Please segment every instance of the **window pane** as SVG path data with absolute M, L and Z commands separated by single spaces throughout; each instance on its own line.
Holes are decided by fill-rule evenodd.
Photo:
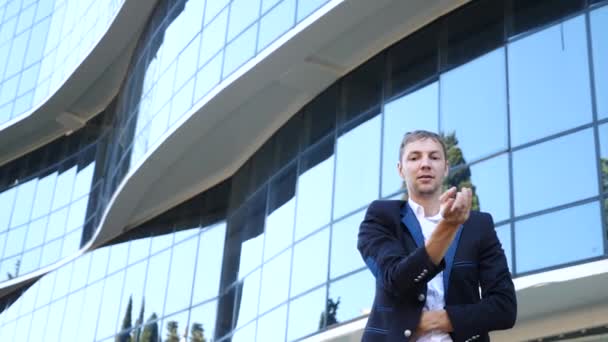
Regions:
M 269 213 L 266 219 L 264 249 L 264 260 L 267 260 L 283 250 L 292 243 L 295 212 L 295 193 L 296 171 L 295 165 L 278 176 L 271 182 L 269 189 Z
M 224 46 L 228 16 L 228 8 L 220 14 L 203 30 L 202 37 L 202 43 L 199 58 L 199 67 L 204 65 Z M 205 16 L 206 20 L 208 19 L 207 13 Z
M 101 296 L 104 282 L 100 281 L 86 288 L 85 296 L 82 313 L 81 322 L 78 326 L 78 337 L 75 341 L 90 341 L 94 340 L 95 331 L 101 302 Z M 72 327 L 73 330 L 75 327 Z
M 234 325 L 238 328 L 251 321 L 257 314 L 260 285 L 260 270 L 256 270 L 244 279 L 237 283 L 237 291 L 235 307 L 235 320 Z
M 396 165 L 399 160 L 399 147 L 405 133 L 414 130 L 427 130 L 433 132 L 438 132 L 438 83 L 435 82 L 400 98 L 398 98 L 386 104 L 384 108 L 383 152 L 382 173 L 382 196 L 387 196 L 401 189 L 403 182 L 398 173 Z
M 17 254 L 22 252 L 25 240 L 27 229 L 28 225 L 23 225 L 13 229 L 8 232 L 6 246 L 4 252 L 4 258 L 9 257 Z
M 49 281 L 46 286 L 40 288 L 48 288 L 52 293 L 52 300 L 55 300 L 67 294 L 70 285 L 74 263 L 75 262 L 71 262 L 63 266 L 58 270 L 52 273 L 53 277 L 46 276 L 45 277 L 49 277 Z M 45 300 L 41 300 L 40 295 L 37 301 L 38 305 L 44 304 L 48 303 L 51 299 L 50 293 L 48 298 Z
M 331 300 L 336 304 L 340 304 L 337 308 L 335 317 L 328 316 L 326 325 L 330 325 L 340 323 L 363 315 L 369 313 L 374 299 L 375 283 L 375 279 L 369 270 L 365 270 L 330 284 L 329 291 L 329 297 L 327 301 Z M 328 302 L 328 311 L 330 303 Z
M 532 218 L 515 223 L 515 233 L 516 263 L 518 272 L 525 272 L 602 255 L 604 250 L 603 241 L 603 232 L 601 224 L 599 202 L 587 204 Z M 576 234 L 572 234 L 572 228 L 576 226 Z
M 512 145 L 516 146 L 555 133 L 590 122 L 592 117 L 585 21 L 584 16 L 579 16 L 510 44 L 508 49 L 509 69 L 509 85 Z
M 358 208 L 367 204 L 378 197 L 379 185 L 381 116 L 378 115 L 348 132 L 338 138 L 337 145 L 336 178 L 336 189 L 334 207 L 334 218 L 339 218 Z
M 332 230 L 331 251 L 330 278 L 333 279 L 343 274 L 365 266 L 365 265 L 357 249 L 357 238 L 360 224 L 363 220 L 365 213 L 365 209 L 342 220 L 333 224 Z
M 75 260 L 73 274 L 72 279 L 70 285 L 70 291 L 74 291 L 74 290 L 82 288 L 86 283 L 90 267 L 91 253 L 86 253 Z
M 319 323 L 319 317 L 325 312 L 326 287 L 324 286 L 295 300 L 290 303 L 289 311 L 288 332 L 288 341 L 292 341 L 298 338 L 312 333 L 320 329 Z
M 291 249 L 289 249 L 267 263 L 263 266 L 262 275 L 262 280 L 260 296 L 260 304 L 259 313 L 263 313 L 287 300 L 289 289 L 289 281 L 291 266 Z
M 191 299 L 193 278 L 194 276 L 194 263 L 198 241 L 198 237 L 196 237 L 174 246 L 170 269 L 169 282 L 167 290 L 167 295 L 165 313 L 171 313 L 176 312 L 189 306 Z
M 108 247 L 102 247 L 104 248 L 97 249 L 92 252 L 91 261 L 90 271 L 88 277 L 88 283 L 91 283 L 102 278 L 104 275 L 105 277 L 109 258 L 109 254 L 110 248 Z
M 230 11 L 230 16 L 227 41 L 230 41 L 258 18 L 260 9 L 260 0 L 232 0 Z
M 441 129 L 447 135 L 454 134 L 465 162 L 470 162 L 502 150 L 506 150 L 508 141 L 507 132 L 507 112 L 505 60 L 504 49 L 501 48 L 442 75 L 440 80 L 441 84 Z M 476 76 L 484 75 L 483 79 Z
M 55 188 L 55 182 L 57 177 L 57 173 L 55 172 L 50 174 L 39 180 L 36 188 L 36 192 L 35 199 L 32 211 L 32 218 L 37 218 L 41 216 L 49 213 L 51 205 L 52 198 Z
M 308 0 L 304 1 L 298 1 L 297 17 L 299 21 L 305 18 L 312 13 L 318 9 L 324 4 L 328 2 L 328 0 Z
M 222 260 L 224 253 L 224 243 L 226 231 L 226 227 L 225 223 L 221 223 L 209 228 L 201 235 L 199 248 L 193 299 L 194 304 L 199 303 L 203 301 L 217 296 L 219 292 L 220 279 L 222 267 Z
M 126 309 L 130 299 L 132 302 L 132 324 L 134 327 L 143 323 L 147 317 L 145 317 L 146 312 L 141 311 L 145 310 L 144 295 L 144 285 L 146 273 L 147 259 L 141 262 L 131 266 L 126 270 L 125 281 L 123 289 L 122 299 L 119 308 L 121 315 Z M 109 335 L 105 333 L 97 335 L 100 336 Z M 143 314 L 143 319 L 139 316 Z M 137 320 L 141 318 L 141 322 Z
M 255 48 L 258 23 L 256 23 L 236 38 L 226 47 L 223 71 L 223 78 L 225 78 L 255 55 Z
M 184 312 L 168 317 L 166 317 L 163 321 L 161 330 L 163 331 L 159 337 L 164 337 L 167 339 L 164 341 L 182 341 L 181 337 L 187 330 L 188 312 Z
M 286 325 L 287 305 L 283 305 L 278 308 L 258 319 L 257 336 L 257 341 L 284 341 L 286 332 Z
M 515 35 L 558 19 L 568 15 L 569 14 L 582 9 L 584 5 L 584 1 L 580 0 L 565 0 L 556 2 L 549 0 L 534 1 L 520 0 L 513 0 L 513 18 L 511 35 Z
M 301 242 L 294 247 L 293 267 L 292 272 L 291 289 L 290 296 L 294 297 L 308 289 L 325 282 L 327 277 L 329 238 L 329 229 L 326 228 Z
M 252 322 L 252 323 L 245 327 L 237 331 L 236 331 L 231 339 L 232 342 L 249 342 L 254 340 L 255 338 L 256 330 L 256 326 L 255 322 Z
M 298 179 L 298 184 L 295 239 L 300 239 L 309 233 L 321 227 L 330 221 L 333 186 L 334 162 L 333 150 L 334 146 L 334 140 L 332 136 L 307 152 L 301 157 L 300 168 L 300 175 Z
M 474 189 L 474 210 L 480 210 L 492 214 L 494 221 L 498 222 L 510 218 L 510 212 L 509 185 L 508 162 L 508 154 L 503 154 L 499 156 L 470 166 L 470 182 Z M 462 174 L 459 169 L 458 173 Z
M 380 112 L 380 106 L 382 94 L 384 69 L 386 65 L 384 55 L 382 54 L 371 59 L 345 76 L 342 80 L 344 97 L 344 110 L 339 117 L 340 123 L 342 125 L 346 124 L 352 119 L 364 114 L 370 117 Z
M 296 1 L 294 0 L 283 0 L 283 2 L 274 8 L 261 19 L 259 38 L 258 47 L 258 51 L 264 48 L 291 28 L 294 24 L 295 16 L 294 17 Z
M 124 272 L 122 271 L 106 278 L 103 293 L 103 298 L 101 306 L 97 331 L 97 338 L 109 336 L 118 331 L 117 326 L 117 322 L 122 320 L 125 314 L 126 307 L 120 307 L 124 276 Z
M 11 227 L 15 227 L 25 223 L 30 219 L 30 216 L 34 199 L 37 179 L 34 179 L 19 185 L 17 189 L 17 193 L 11 221 Z
M 596 195 L 598 190 L 597 181 L 597 173 L 593 133 L 590 128 L 582 131 L 530 147 L 513 153 L 513 179 L 515 214 L 520 215 L 544 209 L 586 198 Z M 577 186 L 558 186 L 568 181 L 573 182 Z
M 167 250 L 149 259 L 148 269 L 145 286 L 145 310 L 150 314 L 155 314 L 159 317 L 162 317 L 164 312 L 163 310 L 165 299 L 165 294 L 167 287 L 168 274 L 170 257 L 170 250 Z
M 56 185 L 56 189 L 61 189 L 61 191 L 55 191 L 54 196 L 52 209 L 54 210 L 67 204 L 68 204 L 71 199 L 72 190 L 76 173 L 77 166 L 74 166 L 68 170 L 63 172 L 58 176 Z
M 216 17 L 220 10 L 221 10 L 226 7 L 226 12 L 227 10 L 227 6 L 226 6 L 229 2 L 229 0 L 207 0 L 206 2 L 205 17 L 205 25 L 214 18 Z
M 42 249 L 40 246 L 23 254 L 20 266 L 20 274 L 23 275 L 38 269 L 40 261 Z
M 66 221 L 69 208 L 65 207 L 61 209 L 54 212 L 49 216 L 49 220 L 46 233 L 45 241 L 50 241 L 63 235 L 65 231 L 66 225 Z
M 81 323 L 81 315 L 83 303 L 84 295 L 84 288 L 68 296 L 64 315 L 63 320 L 61 332 L 61 341 L 76 341 L 77 328 Z
M 8 229 L 12 211 L 13 211 L 13 207 L 16 193 L 16 187 L 0 192 L 0 206 L 8 214 L 4 215 L 0 215 L 0 232 L 4 231 Z
M 67 221 L 65 225 L 68 232 L 78 228 L 80 228 L 84 225 L 87 211 L 88 199 L 87 197 L 84 197 L 79 200 L 75 202 L 72 202 L 69 209 L 69 213 Z
M 151 239 L 147 238 L 141 238 L 139 239 L 131 240 L 129 244 L 129 255 L 128 264 L 134 263 L 142 259 L 147 257 L 149 253 L 150 243 Z
M 498 238 L 501 244 L 507 260 L 508 266 L 511 272 L 513 272 L 512 259 L 512 249 L 511 228 L 511 224 L 506 224 L 508 225 L 503 225 L 495 228 Z
M 596 101 L 598 118 L 608 118 L 608 33 L 608 5 L 591 12 L 591 26 L 592 45 L 594 69 L 595 77 L 594 76 L 595 85 Z
M 126 266 L 128 249 L 129 245 L 128 243 L 119 243 L 121 244 L 112 245 L 110 252 L 110 257 L 108 269 L 108 274 L 110 274 L 117 270 L 122 268 Z
M 78 171 L 75 182 L 73 198 L 77 199 L 83 196 L 88 193 L 91 189 L 91 184 L 93 179 L 93 175 L 95 167 L 95 161 L 87 166 Z
M 59 333 L 61 328 L 61 324 L 64 317 L 66 301 L 66 299 L 62 299 L 51 304 L 49 311 L 48 320 L 45 330 L 44 334 L 45 338 L 44 340 L 53 342 L 60 341 L 66 341 L 59 338 Z
M 45 329 L 48 318 L 49 306 L 46 306 L 36 311 L 35 311 L 32 318 L 31 329 L 29 333 L 29 340 L 34 341 L 46 341 L 45 337 Z

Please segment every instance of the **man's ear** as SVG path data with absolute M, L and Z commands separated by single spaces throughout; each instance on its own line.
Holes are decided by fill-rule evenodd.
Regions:
M 449 174 L 450 166 L 448 162 L 446 160 L 446 165 L 444 173 L 444 178 L 447 178 Z
M 400 161 L 398 161 L 397 164 L 397 169 L 398 173 L 401 178 L 404 178 L 403 174 L 402 165 Z

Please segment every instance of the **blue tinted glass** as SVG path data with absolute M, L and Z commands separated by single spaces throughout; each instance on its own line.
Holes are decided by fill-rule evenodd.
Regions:
M 49 311 L 48 319 L 45 330 L 45 341 L 49 341 L 53 342 L 60 341 L 65 341 L 59 339 L 59 335 L 61 327 L 61 325 L 64 315 L 66 307 L 66 303 L 67 299 L 64 298 L 51 304 Z
M 37 179 L 34 179 L 19 185 L 17 189 L 17 193 L 15 205 L 13 211 L 11 222 L 11 227 L 15 227 L 19 225 L 23 224 L 29 221 L 35 194 Z
M 121 271 L 107 278 L 106 278 L 103 291 L 99 319 L 97 330 L 97 337 L 106 337 L 118 331 L 117 324 L 121 321 L 120 318 L 124 317 L 126 307 L 119 307 L 120 304 L 124 278 L 124 272 Z
M 336 312 L 336 323 L 341 323 L 363 315 L 369 313 L 374 299 L 375 287 L 375 279 L 369 270 L 366 269 L 362 271 L 335 282 L 329 285 L 329 296 L 328 300 L 332 300 L 335 303 L 340 303 Z
M 7 76 L 12 75 L 20 71 L 23 65 L 24 58 L 27 47 L 29 36 L 30 31 L 26 31 L 15 38 L 12 43 L 11 52 L 6 69 L 5 75 Z
M 267 260 L 291 244 L 293 240 L 293 229 L 295 205 L 295 198 L 292 198 L 267 216 L 265 231 L 265 244 L 264 259 Z
M 25 57 L 25 66 L 28 66 L 40 60 L 42 57 L 44 50 L 46 35 L 49 29 L 50 22 L 50 18 L 48 18 L 43 21 L 38 23 L 33 27 L 28 48 L 27 53 Z
M 81 314 L 83 309 L 84 293 L 84 289 L 83 289 L 69 295 L 67 299 L 67 302 L 64 314 L 60 340 L 63 341 L 77 341 L 77 328 L 81 323 Z
M 591 27 L 592 45 L 595 79 L 595 87 L 597 111 L 599 119 L 608 117 L 608 38 L 608 5 L 591 12 L 590 16 L 591 20 Z
M 54 210 L 58 208 L 68 204 L 71 199 L 71 196 L 74 183 L 75 173 L 76 175 L 77 166 L 70 167 L 70 169 L 60 173 L 57 179 L 56 188 L 62 191 L 55 191 L 53 201 L 52 209 Z
M 221 71 L 223 56 L 223 52 L 218 54 L 203 67 L 199 71 L 196 75 L 196 79 L 194 99 L 196 101 L 198 101 L 204 96 L 215 86 L 220 82 L 221 76 Z
M 446 73 L 441 76 L 441 92 L 440 96 L 441 104 L 441 130 L 447 135 L 454 134 L 457 140 L 465 162 L 470 162 L 507 148 L 507 110 L 505 53 L 503 47 Z
M 203 338 L 207 338 L 209 341 L 213 338 L 215 331 L 217 307 L 217 301 L 213 301 L 197 307 L 192 308 L 190 315 L 190 326 L 192 327 L 200 323 L 200 326 L 204 331 L 201 333 L 202 337 L 199 341 L 203 340 Z
M 387 196 L 401 189 L 403 182 L 398 173 L 397 168 L 397 164 L 399 161 L 399 147 L 405 133 L 410 131 L 419 130 L 427 130 L 433 132 L 438 132 L 438 83 L 436 82 L 416 91 L 404 96 L 393 100 L 385 105 L 384 110 L 384 126 L 382 174 L 382 195 Z
M 17 34 L 28 28 L 32 25 L 37 5 L 32 5 L 27 8 L 22 10 L 19 16 L 17 28 L 16 32 Z
M 506 257 L 509 269 L 513 272 L 512 259 L 512 247 L 511 230 L 511 226 L 512 225 L 509 224 L 500 226 L 495 229 L 499 240 L 502 246 L 502 248 Z
M 16 192 L 17 187 L 12 187 L 14 188 L 0 192 L 0 206 L 5 214 L 0 215 L 0 232 L 4 231 L 4 230 L 8 229 L 11 216 L 13 209 Z
M 262 280 L 260 296 L 260 305 L 259 312 L 263 313 L 286 301 L 288 297 L 289 287 L 289 281 L 291 265 L 291 248 L 265 264 L 262 271 Z
M 295 10 L 296 0 L 283 0 L 283 2 L 274 8 L 261 19 L 258 46 L 258 51 L 260 51 L 292 27 L 295 22 Z
M 330 266 L 330 278 L 335 278 L 343 274 L 365 266 L 361 257 L 357 249 L 357 237 L 359 226 L 363 220 L 365 211 L 361 211 L 333 224 L 332 231 L 331 253 Z
M 361 207 L 366 206 L 379 195 L 380 167 L 380 144 L 381 116 L 378 115 L 339 137 L 337 142 L 336 163 L 336 189 L 334 203 L 334 218 L 339 218 Z
M 286 332 L 286 325 L 287 305 L 282 305 L 282 306 L 263 316 L 258 319 L 257 336 L 257 341 L 284 341 Z
M 169 119 L 169 125 L 170 127 L 184 114 L 192 107 L 192 101 L 195 81 L 192 77 L 175 95 L 172 99 L 171 112 Z
M 66 227 L 66 221 L 68 213 L 69 208 L 64 208 L 54 212 L 50 215 L 48 223 L 45 237 L 45 241 L 50 241 L 59 237 L 63 235 L 65 231 Z
M 255 55 L 257 27 L 259 25 L 256 23 L 227 45 L 225 52 L 225 58 L 222 76 L 225 78 Z
M 199 67 L 204 65 L 224 46 L 228 17 L 228 8 L 219 14 L 203 31 L 202 36 L 202 43 L 199 58 Z
M 191 299 L 192 289 L 194 274 L 194 269 L 192 261 L 195 259 L 198 242 L 198 238 L 192 238 L 182 243 L 178 244 L 173 247 L 173 253 L 171 262 L 165 312 L 169 313 L 176 312 L 189 306 Z
M 12 40 L 14 35 L 17 23 L 17 17 L 13 17 L 13 18 L 9 20 L 4 22 L 0 28 L 0 44 L 4 43 L 4 42 Z M 0 66 L 0 73 L 1 75 L 3 70 L 2 67 L 4 66 Z
M 262 11 L 263 15 L 265 13 L 274 6 L 282 0 L 262 0 Z
M 222 223 L 210 228 L 201 235 L 198 254 L 193 299 L 194 304 L 200 303 L 204 300 L 218 296 L 222 264 L 222 260 L 224 253 L 224 245 L 226 230 L 226 223 Z
M 227 9 L 226 5 L 231 1 L 229 0 L 207 0 L 206 2 L 205 13 L 205 22 L 204 20 L 205 25 L 215 18 L 221 10 L 225 8 Z
M 22 225 L 22 226 L 9 230 L 8 234 L 5 248 L 4 253 L 4 258 L 10 257 L 17 254 L 22 252 L 24 244 L 27 231 L 27 225 Z
M 326 287 L 323 286 L 291 302 L 289 308 L 289 314 L 287 332 L 288 341 L 292 341 L 300 337 L 313 333 L 319 329 L 319 320 L 320 314 L 324 312 L 326 299 Z
M 39 341 L 46 340 L 44 334 L 49 311 L 49 306 L 46 306 L 34 312 L 32 317 L 32 321 L 30 330 L 29 335 L 29 340 L 34 341 Z
M 33 247 L 41 245 L 44 240 L 44 237 L 46 229 L 48 218 L 46 216 L 31 222 L 30 221 L 27 236 L 25 244 L 25 249 L 29 249 Z
M 174 89 L 177 90 L 181 88 L 185 83 L 189 79 L 195 75 L 197 68 L 197 64 L 199 53 L 200 42 L 201 40 L 198 34 L 193 41 L 180 53 L 177 64 L 177 70 L 175 80 Z
M 87 166 L 79 170 L 76 176 L 74 187 L 74 192 L 72 198 L 74 199 L 78 199 L 90 192 L 92 183 L 95 166 L 95 161 Z
M 74 291 L 76 289 L 82 288 L 86 283 L 88 275 L 90 269 L 91 253 L 86 253 L 75 260 L 72 278 L 70 284 L 70 291 Z
M 319 8 L 324 4 L 328 2 L 328 0 L 308 0 L 304 1 L 300 0 L 298 1 L 297 16 L 297 20 L 299 21 L 303 19 L 315 11 Z
M 508 163 L 508 154 L 503 154 L 499 156 L 470 166 L 471 181 L 479 208 L 474 208 L 491 214 L 496 222 L 501 221 L 509 218 L 510 214 L 509 184 Z
M 50 293 L 51 289 L 53 294 L 49 293 L 48 298 L 45 298 L 45 300 L 41 300 L 41 295 L 37 300 L 38 305 L 49 303 L 51 299 L 55 300 L 64 296 L 68 293 L 69 288 L 71 281 L 72 273 L 74 265 L 74 262 L 71 262 L 64 266 L 63 266 L 56 271 L 52 273 L 52 276 L 44 276 L 49 278 L 47 283 L 45 283 L 45 286 L 41 286 L 41 288 L 48 288 Z
M 39 179 L 36 189 L 36 193 L 31 216 L 33 218 L 37 218 L 50 212 L 51 203 L 53 194 L 55 189 L 55 184 L 57 173 L 55 172 Z
M 40 261 L 42 249 L 43 248 L 39 247 L 28 251 L 23 254 L 20 266 L 20 274 L 26 274 L 33 271 L 38 269 Z
M 146 311 L 150 314 L 155 313 L 158 317 L 162 317 L 166 293 L 170 258 L 170 250 L 167 250 L 150 258 L 149 261 L 148 270 L 145 287 L 145 305 Z
M 129 243 L 129 253 L 128 264 L 131 264 L 142 259 L 147 257 L 149 253 L 151 239 L 145 238 L 133 240 Z
M 293 297 L 315 286 L 325 282 L 327 277 L 329 238 L 329 229 L 326 228 L 294 246 L 294 250 L 292 275 L 290 296 Z
M 30 92 L 16 99 L 13 109 L 13 117 L 15 117 L 25 112 L 32 107 L 31 106 L 34 92 L 30 90 Z
M 582 131 L 542 143 L 513 153 L 513 182 L 515 214 L 520 215 L 594 196 L 598 193 L 597 174 L 593 133 L 590 128 Z M 575 181 L 576 186 L 563 187 L 557 185 Z
M 260 270 L 258 269 L 245 278 L 237 283 L 237 293 L 235 307 L 235 326 L 238 328 L 250 322 L 257 315 L 260 286 Z
M 63 238 L 61 257 L 64 258 L 68 256 L 72 256 L 79 248 L 82 235 L 82 229 L 78 229 L 66 234 Z
M 108 274 L 112 273 L 117 270 L 126 266 L 127 260 L 128 251 L 129 243 L 121 243 L 111 246 L 110 254 L 110 258 L 108 268 Z
M 592 117 L 586 33 L 584 16 L 579 16 L 539 32 L 510 44 L 508 50 L 509 87 L 511 122 L 511 143 L 515 146 L 590 122 Z
M 230 41 L 251 24 L 259 17 L 260 5 L 260 0 L 233 0 L 231 4 L 227 41 Z
M 55 0 L 47 0 L 43 1 L 38 1 L 38 7 L 36 13 L 36 20 L 34 21 L 38 21 L 43 18 L 53 13 L 53 11 L 55 4 Z
M 86 288 L 83 306 L 81 322 L 78 326 L 78 333 L 76 341 L 90 341 L 94 340 L 95 330 L 97 323 L 99 310 L 101 302 L 101 297 L 103 286 L 103 282 L 98 282 Z
M 256 326 L 255 322 L 252 322 L 252 323 L 241 329 L 236 331 L 232 337 L 231 340 L 233 342 L 245 342 L 254 341 L 256 333 Z
M 88 199 L 86 197 L 74 202 L 70 204 L 69 213 L 68 219 L 66 223 L 66 230 L 68 232 L 83 226 L 85 222 L 86 213 L 87 209 Z
M 104 277 L 106 273 L 109 257 L 110 248 L 107 247 L 97 249 L 92 253 L 90 271 L 88 277 L 88 283 L 91 283 Z
M 600 219 L 600 211 L 599 202 L 595 202 L 528 219 L 515 223 L 515 234 L 516 264 L 518 272 L 525 272 L 602 255 L 604 250 L 603 241 L 603 232 Z M 577 234 L 572 234 L 574 228 Z
M 608 124 L 604 124 L 599 127 L 600 154 L 600 162 L 599 160 L 601 170 L 602 178 L 602 187 L 604 192 L 608 192 Z
M 21 75 L 17 75 L 6 81 L 2 85 L 0 89 L 0 105 L 10 101 L 14 101 L 18 87 L 18 82 Z

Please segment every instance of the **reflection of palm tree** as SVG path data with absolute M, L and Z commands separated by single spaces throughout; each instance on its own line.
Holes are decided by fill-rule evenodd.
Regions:
M 471 172 L 469 166 L 466 166 L 466 160 L 465 160 L 461 149 L 458 145 L 458 140 L 454 132 L 446 136 L 442 135 L 446 145 L 447 155 L 447 160 L 450 166 L 455 166 L 450 172 L 444 183 L 445 187 L 455 186 L 459 189 L 462 187 L 470 187 L 473 193 L 472 204 L 472 210 L 479 210 L 479 199 L 476 193 L 475 188 L 471 181 Z
M 600 158 L 600 163 L 601 167 L 603 190 L 604 192 L 608 192 L 608 158 Z M 608 218 L 608 200 L 607 198 L 604 202 L 604 217 Z
M 326 303 L 326 307 L 324 312 L 322 312 L 319 323 L 319 330 L 326 326 L 330 326 L 338 323 L 337 316 L 337 310 L 340 303 L 340 299 L 338 296 L 338 299 L 335 303 L 332 298 L 328 298 Z
M 200 323 L 193 322 L 191 328 L 191 342 L 207 342 L 207 341 L 204 336 L 204 332 L 203 325 Z
M 157 319 L 158 319 L 156 313 L 153 313 L 148 319 L 143 331 L 141 338 L 139 342 L 157 342 L 158 340 L 159 335 Z
M 166 342 L 179 342 L 180 340 L 178 332 L 178 322 L 174 321 L 169 321 L 167 324 L 167 331 L 168 329 Z
M 14 273 L 7 272 L 7 276 L 8 280 L 15 278 L 19 276 L 21 261 L 22 260 L 18 259 L 15 262 L 15 269 Z
M 129 331 L 132 326 L 131 322 L 132 322 L 131 318 L 132 310 L 132 298 L 130 295 L 129 299 L 123 320 L 123 322 L 120 329 L 120 333 L 116 336 L 115 341 L 118 342 L 133 342 Z M 137 342 L 137 340 L 134 341 Z

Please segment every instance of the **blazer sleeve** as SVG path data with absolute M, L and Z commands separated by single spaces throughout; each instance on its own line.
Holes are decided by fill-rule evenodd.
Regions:
M 475 304 L 457 305 L 446 306 L 446 310 L 451 322 L 456 340 L 463 340 L 467 337 L 487 333 L 494 330 L 508 329 L 513 327 L 516 321 L 517 307 L 514 285 L 511 278 L 506 259 L 495 231 L 492 216 L 484 212 L 482 219 L 484 220 L 480 239 L 479 260 L 479 275 L 482 298 L 480 302 Z
M 386 208 L 381 201 L 374 201 L 369 207 L 359 230 L 357 247 L 366 264 L 377 280 L 386 291 L 397 297 L 412 296 L 417 296 L 424 291 L 427 282 L 434 278 L 445 266 L 444 260 L 438 266 L 432 262 L 423 245 L 408 254 L 403 244 L 396 235 L 395 229 L 401 229 L 400 225 L 395 228 L 395 223 L 391 223 Z

